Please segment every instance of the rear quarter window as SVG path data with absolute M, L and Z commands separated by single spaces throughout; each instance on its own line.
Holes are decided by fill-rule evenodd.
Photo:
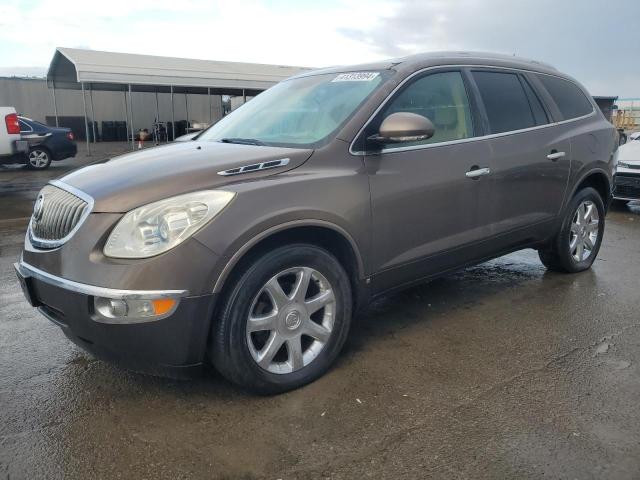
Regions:
M 537 74 L 537 76 L 550 95 L 560 111 L 564 120 L 575 118 L 590 114 L 593 110 L 592 104 L 580 88 L 573 83 L 563 79 L 554 76 Z
M 32 132 L 33 130 L 31 126 L 24 121 L 20 119 L 19 121 L 20 129 L 21 132 Z

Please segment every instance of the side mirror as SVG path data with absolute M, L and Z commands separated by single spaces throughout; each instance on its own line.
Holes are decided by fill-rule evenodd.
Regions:
M 414 113 L 406 112 L 396 112 L 385 118 L 379 128 L 379 133 L 371 136 L 367 139 L 380 143 L 398 143 L 422 141 L 430 138 L 434 135 L 435 129 L 433 124 L 428 118 Z

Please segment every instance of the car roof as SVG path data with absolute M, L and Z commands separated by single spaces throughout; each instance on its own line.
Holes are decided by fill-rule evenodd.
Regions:
M 543 62 L 516 56 L 483 52 L 449 51 L 442 52 L 434 52 L 422 53 L 370 63 L 325 68 L 303 73 L 291 78 L 297 78 L 328 73 L 338 73 L 371 70 L 383 70 L 392 69 L 412 71 L 419 70 L 424 68 L 449 65 L 466 65 L 493 66 L 519 69 L 568 77 L 552 66 Z

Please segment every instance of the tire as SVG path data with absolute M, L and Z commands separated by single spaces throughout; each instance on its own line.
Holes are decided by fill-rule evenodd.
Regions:
M 621 146 L 627 143 L 628 139 L 627 135 L 625 133 L 621 132 L 619 134 L 619 146 Z
M 27 156 L 27 161 L 26 165 L 28 169 L 35 170 L 43 170 L 47 169 L 50 165 L 52 160 L 50 151 L 45 148 L 41 147 L 31 147 Z
M 577 192 L 569 204 L 559 232 L 545 249 L 538 250 L 539 256 L 542 263 L 550 270 L 571 273 L 581 272 L 590 268 L 598 254 L 602 241 L 605 225 L 605 210 L 603 200 L 597 191 L 589 186 Z M 580 208 L 580 212 L 581 221 L 578 214 Z
M 325 373 L 337 357 L 348 335 L 352 312 L 352 295 L 349 277 L 337 259 L 324 249 L 308 244 L 294 244 L 277 248 L 262 255 L 232 278 L 222 297 L 218 316 L 213 323 L 209 354 L 215 368 L 230 381 L 257 394 L 276 394 L 300 387 L 313 381 Z M 308 278 L 308 288 L 295 288 Z

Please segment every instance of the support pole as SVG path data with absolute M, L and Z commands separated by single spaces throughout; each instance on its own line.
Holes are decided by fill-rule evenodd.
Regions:
M 187 124 L 186 125 L 186 129 L 185 133 L 189 133 L 189 119 L 188 100 L 188 93 L 185 92 L 185 99 L 186 117 L 187 117 L 186 120 Z
M 152 126 L 155 133 L 155 144 L 158 145 L 160 141 L 159 134 L 160 133 L 159 128 L 160 119 L 159 118 L 159 111 L 158 92 L 156 87 L 155 95 L 156 113 L 156 117 L 155 121 L 156 125 Z
M 92 86 L 91 83 L 89 87 L 90 99 L 90 103 L 92 119 L 92 125 L 91 123 L 93 135 L 93 143 L 97 142 L 96 128 L 95 126 L 96 122 L 96 118 L 94 109 L 94 105 L 92 91 Z
M 129 107 L 131 118 L 130 130 L 131 134 L 131 149 L 133 150 L 135 149 L 134 120 L 134 116 L 132 100 L 132 89 L 131 84 L 128 85 L 129 95 Z
M 86 142 L 87 152 L 87 156 L 91 156 L 91 153 L 89 141 L 89 130 L 87 122 L 87 109 L 85 95 L 84 84 L 82 81 L 81 86 L 83 104 L 84 116 L 85 128 Z
M 170 89 L 171 108 L 172 128 L 172 141 L 175 140 L 175 116 L 174 101 L 174 97 L 173 86 L 171 86 Z
M 52 81 L 52 97 L 54 110 L 55 122 L 56 127 L 59 127 L 58 113 L 57 110 L 57 104 L 55 92 L 55 82 Z
M 245 89 L 242 90 L 243 94 L 243 104 L 247 103 L 246 102 L 246 94 Z
M 212 121 L 212 113 L 211 94 L 211 89 L 209 88 L 207 89 L 208 95 L 208 100 L 209 118 L 209 125 L 211 125 Z
M 129 128 L 129 116 L 127 104 L 127 100 L 126 89 L 124 89 L 123 92 L 123 102 L 125 118 L 125 133 L 128 134 Z

